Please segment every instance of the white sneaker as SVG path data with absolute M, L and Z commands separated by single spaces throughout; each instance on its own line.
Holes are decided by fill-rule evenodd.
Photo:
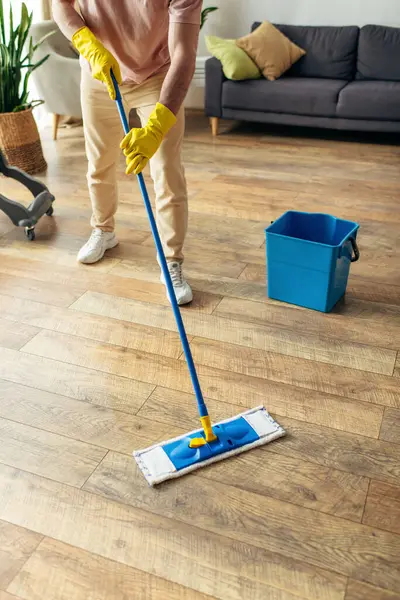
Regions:
M 184 305 L 192 302 L 193 298 L 193 294 L 191 288 L 183 276 L 182 269 L 182 265 L 177 262 L 168 263 L 168 269 L 171 276 L 172 283 L 174 288 L 176 298 L 179 305 Z M 161 274 L 161 281 L 165 286 L 166 284 L 163 274 Z M 167 289 L 167 296 L 170 300 L 168 291 Z
M 94 228 L 88 241 L 80 250 L 77 257 L 78 262 L 86 264 L 92 264 L 97 262 L 102 259 L 106 251 L 113 248 L 118 245 L 118 241 L 114 233 L 115 232 L 105 232 L 99 228 Z

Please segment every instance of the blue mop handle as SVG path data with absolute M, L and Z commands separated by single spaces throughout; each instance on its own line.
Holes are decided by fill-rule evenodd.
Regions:
M 185 356 L 188 366 L 199 410 L 200 417 L 208 417 L 208 411 L 202 393 L 196 370 L 187 337 L 184 325 L 176 298 L 170 274 L 154 216 L 143 175 L 141 173 L 137 176 L 139 185 L 150 223 L 151 228 L 163 274 L 167 287 L 173 310 Z M 111 74 L 116 92 L 116 102 L 125 134 L 128 134 L 130 130 L 121 95 L 118 84 L 112 72 Z

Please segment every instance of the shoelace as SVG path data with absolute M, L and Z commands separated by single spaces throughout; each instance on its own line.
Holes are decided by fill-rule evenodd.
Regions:
M 102 237 L 104 232 L 102 230 L 98 229 L 94 229 L 87 243 L 90 249 L 91 249 L 96 246 L 98 241 L 100 241 Z
M 178 263 L 171 263 L 167 266 L 169 266 L 169 270 L 171 277 L 172 282 L 174 286 L 181 286 L 183 283 L 182 266 Z

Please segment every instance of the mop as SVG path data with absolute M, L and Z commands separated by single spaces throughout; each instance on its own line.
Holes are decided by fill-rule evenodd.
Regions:
M 143 175 L 139 173 L 138 181 L 150 224 L 158 256 L 183 348 L 197 402 L 201 428 L 170 440 L 158 443 L 148 448 L 133 452 L 134 457 L 147 482 L 152 486 L 168 480 L 182 476 L 194 470 L 268 443 L 286 434 L 284 429 L 271 417 L 263 406 L 249 410 L 237 416 L 212 425 L 206 404 L 204 400 L 181 314 L 174 290 Z M 130 131 L 119 88 L 114 76 L 112 75 L 116 93 L 116 102 L 125 134 Z

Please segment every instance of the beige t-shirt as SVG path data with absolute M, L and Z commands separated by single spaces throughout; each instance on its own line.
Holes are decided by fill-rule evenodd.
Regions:
M 87 26 L 119 62 L 124 83 L 141 83 L 150 77 L 166 71 L 170 63 L 170 59 L 168 47 L 168 37 L 169 23 L 185 23 L 199 25 L 202 4 L 202 0 L 78 0 L 80 12 Z

